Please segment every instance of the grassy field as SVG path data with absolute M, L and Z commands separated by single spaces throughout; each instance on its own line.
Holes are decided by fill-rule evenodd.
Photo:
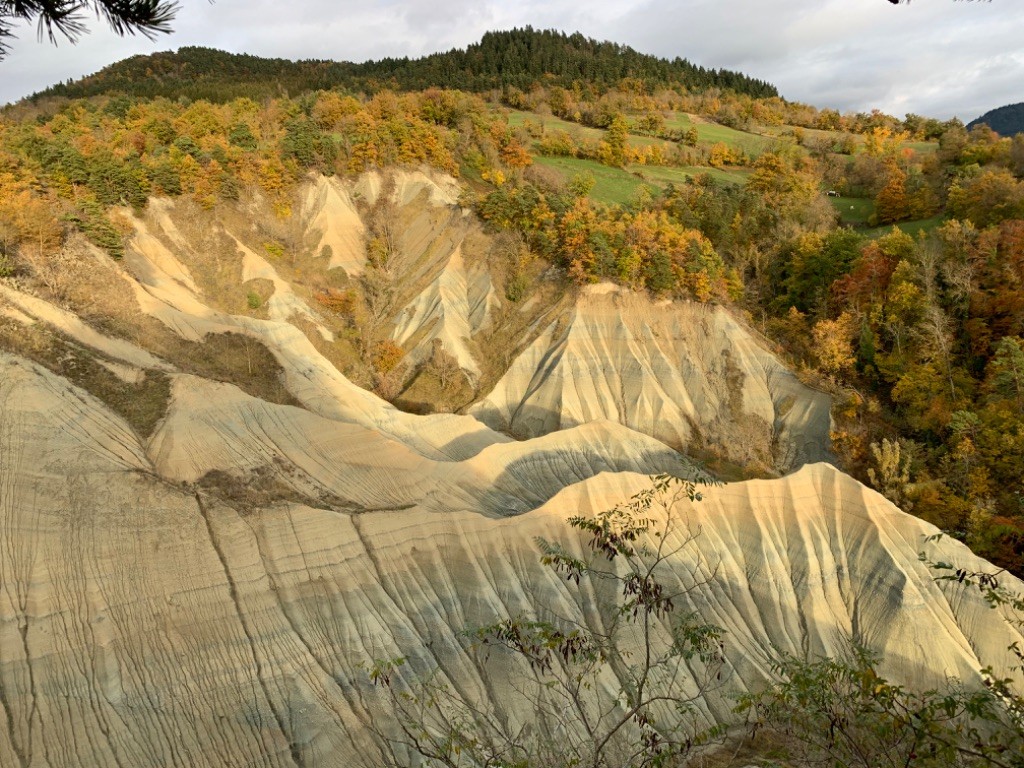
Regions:
M 830 197 L 829 199 L 839 214 L 842 223 L 857 226 L 867 226 L 869 218 L 874 214 L 875 210 L 874 200 L 866 198 L 842 197 Z
M 515 110 L 509 110 L 508 115 L 509 126 L 520 127 L 527 122 L 542 125 L 545 130 L 561 130 L 573 136 L 594 140 L 601 140 L 606 132 L 602 129 L 588 127 L 549 115 L 544 116 L 530 112 Z
M 708 167 L 687 166 L 681 167 L 653 166 L 644 166 L 634 165 L 627 168 L 632 172 L 638 174 L 647 181 L 662 187 L 670 183 L 680 184 L 695 176 L 706 173 L 717 181 L 732 184 L 745 184 L 751 171 L 731 169 L 727 170 Z
M 834 197 L 829 198 L 840 215 L 841 223 L 852 226 L 861 234 L 870 238 L 876 238 L 891 232 L 893 224 L 873 227 L 869 227 L 869 218 L 876 212 L 873 200 L 866 198 Z M 904 232 L 916 237 L 920 232 L 929 233 L 944 222 L 943 216 L 935 216 L 927 219 L 901 222 L 896 225 Z
M 896 226 L 902 231 L 916 238 L 919 233 L 923 233 L 928 234 L 943 224 L 945 220 L 944 216 L 940 215 L 921 220 L 899 222 Z M 862 234 L 871 238 L 876 238 L 886 234 L 892 231 L 894 225 L 886 225 L 864 230 Z
M 528 121 L 535 124 L 541 124 L 547 130 L 558 130 L 563 131 L 574 137 L 598 142 L 604 138 L 606 131 L 602 129 L 588 127 L 552 116 L 542 116 L 534 113 L 516 110 L 509 110 L 508 115 L 509 124 L 514 127 L 521 127 Z M 671 142 L 653 137 L 630 134 L 627 141 L 630 146 L 636 146 L 661 145 L 664 151 L 669 152 L 676 146 Z
M 535 162 L 539 165 L 553 169 L 561 174 L 567 181 L 577 174 L 591 174 L 595 180 L 595 184 L 589 196 L 595 201 L 610 204 L 625 204 L 634 199 L 640 186 L 645 184 L 643 180 L 633 175 L 627 170 L 606 166 L 591 160 L 562 157 L 536 157 Z M 652 184 L 647 185 L 655 195 L 661 190 Z
M 765 135 L 773 138 L 778 141 L 791 145 L 795 144 L 795 135 L 796 131 L 802 131 L 806 142 L 825 142 L 834 147 L 846 136 L 845 132 L 820 129 L 799 127 L 790 125 L 776 125 L 774 126 L 765 126 L 758 129 Z M 862 143 L 861 138 L 855 136 L 856 147 Z
M 758 128 L 764 133 L 752 133 L 738 130 L 717 124 L 712 121 L 684 113 L 673 113 L 665 122 L 666 128 L 686 131 L 695 125 L 698 132 L 698 140 L 701 144 L 710 145 L 721 142 L 729 146 L 738 148 L 755 158 L 763 152 L 779 144 L 793 144 L 795 127 L 787 125 Z M 542 116 L 534 113 L 516 110 L 508 110 L 509 125 L 521 126 L 527 121 L 543 124 L 546 129 L 561 130 L 581 139 L 597 141 L 604 137 L 605 130 L 587 127 L 551 116 Z M 801 128 L 807 138 L 825 139 L 837 143 L 845 134 L 840 131 L 831 131 L 809 128 Z M 644 146 L 660 143 L 666 151 L 672 149 L 673 143 L 656 138 L 631 134 L 628 141 L 631 146 Z M 906 141 L 901 146 L 925 155 L 938 149 L 937 141 Z M 860 151 L 863 144 L 863 137 L 855 136 L 856 147 L 855 153 Z
M 596 182 L 589 196 L 596 201 L 608 204 L 625 204 L 634 200 L 640 187 L 646 184 L 653 194 L 659 194 L 669 183 L 682 184 L 688 179 L 706 172 L 717 181 L 733 184 L 744 184 L 749 175 L 749 171 L 728 170 L 700 167 L 677 167 L 632 165 L 624 169 L 609 167 L 592 160 L 562 157 L 536 157 L 535 162 L 539 165 L 555 170 L 567 181 L 577 174 L 591 174 Z
M 684 113 L 674 113 L 666 122 L 666 127 L 685 131 L 695 126 L 697 130 L 699 142 L 707 144 L 724 143 L 729 146 L 741 149 L 753 156 L 757 156 L 771 146 L 776 140 L 772 138 L 738 130 L 700 119 Z

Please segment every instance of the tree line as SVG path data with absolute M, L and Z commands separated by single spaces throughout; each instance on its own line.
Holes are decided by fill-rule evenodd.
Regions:
M 372 93 L 383 89 L 414 90 L 436 87 L 479 93 L 510 88 L 527 89 L 536 83 L 572 88 L 575 84 L 606 91 L 625 79 L 637 80 L 649 88 L 673 87 L 694 90 L 720 88 L 757 97 L 778 96 L 772 84 L 731 70 L 706 68 L 678 57 L 670 60 L 640 53 L 627 46 L 593 40 L 578 33 L 569 35 L 557 31 L 526 28 L 486 33 L 478 44 L 418 58 L 391 58 L 357 63 L 322 60 L 294 61 L 231 53 L 203 47 L 183 47 L 176 51 L 130 57 L 78 81 L 56 85 L 30 98 L 35 99 L 57 96 L 78 98 L 118 92 L 145 98 L 200 99 L 222 102 L 242 97 L 256 99 L 330 89 Z

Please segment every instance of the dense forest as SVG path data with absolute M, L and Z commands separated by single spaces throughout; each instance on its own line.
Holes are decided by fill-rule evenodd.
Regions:
M 969 123 L 967 127 L 972 128 L 977 125 L 986 125 L 1001 136 L 1013 136 L 1024 131 L 1024 102 L 997 107 L 987 112 Z
M 602 92 L 629 77 L 648 88 L 667 87 L 698 89 L 716 87 L 760 97 L 778 95 L 769 83 L 732 71 L 707 69 L 680 58 L 669 60 L 639 53 L 627 46 L 554 31 L 541 31 L 528 28 L 486 33 L 479 43 L 417 59 L 391 58 L 361 63 L 269 59 L 199 47 L 183 47 L 177 51 L 132 57 L 74 83 L 56 85 L 33 98 L 50 96 L 83 97 L 118 91 L 135 96 L 200 99 L 222 102 L 241 97 L 256 99 L 335 88 L 355 92 L 373 92 L 380 89 L 415 90 L 438 87 L 480 92 L 510 88 L 526 89 L 537 83 Z
M 978 553 L 1019 573 L 1024 553 L 1024 183 L 1024 135 L 1001 137 L 990 129 L 908 115 L 902 120 L 878 112 L 846 115 L 785 101 L 769 86 L 742 76 L 643 56 L 627 48 L 565 35 L 524 30 L 487 35 L 478 46 L 417 60 L 354 65 L 273 61 L 198 49 L 127 60 L 75 85 L 57 87 L 0 114 L 0 277 L 59 287 L 51 256 L 77 230 L 118 258 L 126 235 L 117 206 L 145 207 L 153 195 L 185 195 L 209 209 L 255 193 L 270 199 L 283 217 L 289 215 L 296 190 L 310 172 L 351 176 L 376 167 L 429 165 L 461 178 L 468 187 L 464 203 L 517 244 L 505 297 L 515 302 L 545 264 L 572 285 L 608 279 L 657 294 L 730 305 L 772 341 L 806 380 L 831 392 L 836 400 L 834 442 L 842 467 L 904 507 L 970 544 Z

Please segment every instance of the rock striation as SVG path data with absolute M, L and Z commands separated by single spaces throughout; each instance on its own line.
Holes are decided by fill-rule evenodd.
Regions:
M 380 761 L 368 725 L 388 718 L 362 667 L 373 659 L 406 656 L 411 674 L 436 674 L 467 696 L 487 695 L 501 711 L 517 670 L 474 665 L 460 630 L 508 616 L 562 615 L 585 623 L 591 615 L 588 587 L 565 582 L 539 563 L 535 537 L 557 540 L 580 554 L 584 543 L 565 525 L 567 515 L 603 510 L 647 486 L 645 475 L 613 470 L 578 480 L 550 459 L 596 439 L 621 443 L 625 428 L 613 424 L 558 446 L 566 432 L 511 446 L 495 445 L 443 473 L 421 456 L 360 427 L 321 433 L 294 407 L 274 415 L 221 386 L 178 379 L 172 412 L 147 446 L 95 398 L 33 364 L 3 354 L 0 471 L 0 697 L 5 727 L 0 728 L 0 765 L 95 767 L 345 766 Z M 950 677 L 976 682 L 981 658 L 1007 665 L 1005 646 L 1022 638 L 971 589 L 935 581 L 916 555 L 932 529 L 827 464 L 812 464 L 786 478 L 709 487 L 700 503 L 681 500 L 654 514 L 673 517 L 672 542 L 693 534 L 693 543 L 673 556 L 671 578 L 687 591 L 683 607 L 726 629 L 727 679 L 700 707 L 706 723 L 728 719 L 732 694 L 761 684 L 776 653 L 837 653 L 849 636 L 885 652 L 890 676 L 919 683 Z M 330 487 L 350 508 L 279 498 L 244 504 L 222 487 L 184 482 L 221 461 L 234 467 L 269 459 L 275 449 L 307 477 Z M 564 487 L 515 517 L 493 516 L 495 494 L 517 495 L 526 487 L 551 487 L 552 476 Z M 986 566 L 955 541 L 939 541 L 934 555 L 973 568 Z M 286 434 L 310 438 L 286 447 Z
M 680 449 L 705 448 L 744 466 L 758 466 L 785 471 L 809 462 L 829 461 L 830 397 L 804 385 L 722 307 L 688 302 L 655 302 L 606 284 L 588 288 L 567 317 L 553 319 L 513 363 L 494 389 L 469 411 L 493 428 L 527 438 L 600 418 L 617 421 Z
M 514 308 L 504 304 L 487 259 L 487 235 L 459 207 L 455 183 L 412 171 L 390 179 L 371 173 L 355 184 L 312 179 L 293 221 L 272 224 L 296 252 L 271 262 L 242 214 L 196 235 L 175 203 L 156 200 L 143 218 L 124 213 L 133 232 L 121 263 L 89 250 L 89 269 L 105 272 L 111 316 L 97 319 L 8 281 L 0 284 L 0 322 L 26 336 L 45 328 L 51 348 L 0 352 L 0 766 L 66 768 L 346 767 L 381 764 L 373 729 L 394 715 L 368 681 L 365 664 L 405 656 L 409 678 L 433 675 L 466 699 L 489 702 L 501 717 L 520 718 L 512 691 L 527 670 L 508 664 L 477 664 L 462 630 L 518 615 L 595 623 L 594 585 L 568 583 L 539 562 L 538 536 L 582 555 L 585 545 L 566 518 L 610 508 L 649 486 L 653 472 L 696 478 L 699 470 L 675 449 L 714 451 L 748 468 L 794 471 L 784 477 L 709 487 L 698 504 L 680 497 L 650 512 L 671 527 L 671 585 L 685 593 L 678 607 L 726 630 L 727 675 L 698 705 L 704 724 L 729 721 L 733 695 L 764 683 L 777 653 L 835 654 L 852 638 L 885 654 L 887 674 L 902 682 L 978 681 L 982 661 L 1008 669 L 1007 646 L 1024 638 L 976 593 L 956 583 L 936 582 L 917 556 L 934 530 L 828 464 L 829 398 L 804 386 L 730 314 L 719 307 L 651 300 L 602 285 L 585 292 L 564 315 L 535 295 Z M 402 231 L 377 321 L 412 354 L 440 343 L 470 375 L 484 378 L 477 351 L 500 318 L 528 317 L 519 336 L 505 338 L 512 364 L 466 414 L 412 415 L 352 382 L 337 366 L 337 348 L 354 330 L 321 311 L 316 292 L 366 273 L 364 208 L 386 205 Z M 223 360 L 196 364 L 215 339 L 239 339 L 246 354 L 235 371 Z M 987 567 L 960 544 L 946 539 L 929 544 L 933 556 L 976 571 Z M 286 396 L 253 395 L 254 360 L 268 368 Z M 244 312 L 247 284 L 273 291 L 259 312 Z M 125 401 L 145 395 L 157 417 L 133 420 Z M 92 365 L 93 376 L 64 378 L 75 367 L 56 355 Z

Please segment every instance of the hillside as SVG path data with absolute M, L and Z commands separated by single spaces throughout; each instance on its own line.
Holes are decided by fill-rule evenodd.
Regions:
M 528 28 L 486 33 L 479 43 L 416 59 L 392 58 L 362 63 L 269 59 L 199 47 L 184 47 L 179 50 L 129 58 L 71 84 L 59 84 L 33 97 L 60 96 L 76 98 L 115 93 L 141 97 L 189 98 L 222 101 L 243 97 L 256 99 L 283 94 L 294 96 L 316 90 L 374 91 L 383 88 L 418 90 L 430 87 L 453 88 L 474 92 L 515 88 L 526 90 L 537 82 L 568 87 L 580 82 L 601 92 L 630 77 L 650 88 L 681 87 L 696 89 L 721 88 L 760 97 L 777 95 L 776 89 L 768 83 L 737 72 L 702 67 L 680 58 L 669 60 L 637 52 L 627 46 L 589 39 L 578 33 L 572 35 Z
M 1005 105 L 989 111 L 967 124 L 967 129 L 972 128 L 977 125 L 986 125 L 1002 136 L 1011 137 L 1024 131 L 1024 102 L 1015 104 Z
M 210 212 L 186 200 L 152 199 L 144 213 L 118 210 L 129 226 L 123 257 L 116 261 L 78 236 L 63 251 L 63 268 L 74 280 L 61 305 L 8 280 L 0 285 L 0 539 L 6 600 L 0 601 L 3 701 L 11 727 L 0 730 L 0 760 L 4 765 L 99 766 L 381 765 L 389 748 L 372 734 L 396 715 L 365 669 L 376 659 L 407 658 L 409 676 L 438 676 L 469 701 L 482 701 L 513 722 L 528 715 L 515 704 L 528 664 L 476 662 L 462 629 L 520 615 L 593 622 L 593 594 L 540 565 L 536 537 L 565 542 L 576 553 L 586 545 L 565 518 L 607 509 L 646 487 L 653 471 L 694 477 L 696 466 L 657 438 L 669 424 L 682 448 L 699 432 L 703 446 L 783 447 L 783 459 L 799 466 L 809 445 L 822 457 L 827 397 L 799 384 L 742 324 L 721 308 L 595 289 L 561 296 L 542 280 L 518 302 L 508 301 L 492 235 L 452 198 L 453 180 L 431 171 L 367 173 L 347 182 L 313 177 L 295 191 L 295 204 L 284 219 L 256 194 Z M 879 672 L 907 685 L 941 684 L 949 676 L 979 686 L 981 659 L 1008 669 L 1007 645 L 1024 638 L 969 585 L 936 581 L 917 553 L 936 530 L 828 464 L 814 463 L 787 476 L 704 488 L 701 502 L 676 499 L 649 514 L 686 523 L 672 532 L 671 587 L 685 590 L 679 608 L 725 629 L 725 681 L 700 700 L 699 724 L 733 723 L 734 696 L 763 686 L 778 653 L 842 654 L 849 636 L 885 654 Z M 360 367 L 345 351 L 361 331 L 317 296 L 375 267 L 342 249 L 373 223 L 386 205 L 399 233 L 391 268 L 402 277 L 378 311 L 383 332 L 434 359 L 444 350 L 481 403 L 555 412 L 535 437 L 516 441 L 466 414 L 407 414 L 348 380 Z M 974 571 L 989 567 L 948 537 L 932 546 L 932 556 Z M 437 387 L 441 370 L 428 361 L 408 386 Z M 265 248 L 269 225 L 288 251 Z M 534 398 L 520 394 L 527 375 L 537 379 Z M 588 694 L 596 705 L 612 706 L 600 688 Z M 654 624 L 655 637 L 668 638 L 668 619 Z M 676 414 L 686 389 L 695 409 Z M 713 408 L 699 403 L 726 393 L 729 400 Z
M 601 92 L 542 85 L 485 96 L 452 89 L 344 95 L 336 91 L 222 103 L 113 95 L 12 105 L 0 123 L 0 275 L 62 301 L 88 301 L 62 264 L 64 250 L 78 234 L 117 260 L 131 257 L 129 238 L 150 206 L 176 219 L 179 232 L 204 231 L 197 253 L 245 247 L 246 290 L 217 281 L 209 289 L 227 311 L 281 319 L 298 312 L 318 332 L 314 340 L 349 379 L 408 412 L 472 411 L 515 436 L 542 435 L 554 426 L 597 417 L 639 427 L 718 466 L 730 477 L 787 470 L 808 459 L 827 458 L 1018 574 L 1024 540 L 1017 462 L 1024 461 L 1019 395 L 1005 372 L 1021 350 L 1019 226 L 1024 219 L 1024 141 L 912 116 L 903 121 L 878 113 L 851 115 L 728 91 L 639 90 L 628 82 Z M 694 366 L 662 363 L 686 337 L 686 312 L 718 330 L 745 326 L 772 355 L 742 354 L 723 364 L 705 351 L 693 353 Z M 653 319 L 660 338 L 644 338 L 644 326 L 570 297 L 607 285 L 674 308 L 666 313 L 623 298 L 632 311 Z M 830 393 L 837 403 L 827 424 L 820 407 L 795 411 L 781 367 L 799 371 L 800 385 Z M 459 202 L 465 212 L 421 211 L 407 220 L 402 209 L 435 174 L 433 201 Z M 882 447 L 895 441 L 909 477 L 891 487 L 881 477 Z M 619 365 L 655 376 L 656 386 L 636 400 L 611 369 Z M 564 372 L 582 366 L 602 372 L 586 397 Z M 580 331 L 630 340 L 604 348 L 575 344 Z M 754 399 L 733 395 L 736 372 L 764 385 Z M 262 219 L 254 233 L 237 207 L 257 200 Z M 790 437 L 790 423 L 815 425 L 816 438 Z M 978 468 L 950 466 L 967 449 Z M 286 267 L 307 276 L 298 287 L 280 271 Z M 415 239 L 414 258 L 402 254 L 406 237 Z M 308 271 L 313 254 L 329 266 Z M 722 308 L 681 309 L 685 301 Z M 398 196 L 379 193 L 395 180 Z M 224 218 L 240 220 L 224 234 Z
M 355 63 L 270 61 L 200 49 L 125 61 L 66 90 L 8 107 L 0 115 L 0 767 L 416 766 L 428 738 L 449 767 L 583 765 L 806 768 L 830 764 L 820 752 L 801 758 L 798 731 L 840 731 L 866 764 L 947 768 L 967 749 L 1016 755 L 1021 749 L 1024 534 L 1024 141 L 912 115 L 846 114 L 782 100 L 770 87 L 574 36 L 524 30 L 489 34 L 479 45 L 419 60 Z M 744 694 L 796 692 L 790 712 L 735 709 Z M 619 722 L 611 742 L 595 739 L 594 723 Z M 609 742 L 614 760 L 579 756 Z M 799 664 L 826 665 L 825 679 L 801 672 Z
M 0 758 L 6 766 L 29 765 L 42 750 L 54 768 L 115 767 L 336 766 L 382 764 L 381 746 L 369 739 L 369 725 L 392 717 L 363 667 L 374 659 L 407 656 L 416 675 L 437 674 L 467 696 L 484 692 L 503 712 L 526 668 L 473 665 L 459 629 L 544 607 L 582 622 L 589 611 L 587 593 L 544 573 L 532 537 L 569 540 L 565 511 L 590 513 L 624 498 L 647 483 L 643 475 L 605 474 L 566 488 L 552 500 L 512 520 L 487 519 L 474 490 L 452 497 L 437 471 L 465 472 L 475 460 L 417 467 L 400 444 L 369 443 L 360 455 L 330 454 L 350 502 L 367 458 L 380 474 L 366 508 L 311 505 L 263 490 L 246 499 L 168 482 L 129 426 L 84 392 L 29 363 L 0 357 L 8 402 L 4 417 L 17 425 L 2 493 L 5 585 L 22 599 L 2 604 L 5 704 L 12 726 L 0 732 Z M 728 683 L 702 706 L 701 722 L 727 721 L 734 694 L 762 684 L 775 652 L 839 653 L 845 632 L 890 652 L 884 673 L 919 684 L 941 683 L 944 675 L 975 682 L 981 653 L 989 660 L 1017 639 L 972 589 L 934 582 L 916 554 L 921 536 L 934 531 L 829 466 L 816 464 L 784 480 L 747 482 L 710 490 L 702 503 L 674 508 L 700 530 L 698 550 L 686 549 L 672 561 L 682 581 L 704 557 L 717 572 L 714 580 L 688 594 L 686 606 L 727 629 Z M 242 420 L 233 410 L 240 397 L 206 387 L 201 399 L 225 406 L 239 445 L 267 440 L 260 427 L 268 418 Z M 212 432 L 215 425 L 183 395 L 190 382 L 175 375 L 175 403 Z M 936 553 L 966 567 L 984 567 L 961 546 L 948 541 Z M 535 488 L 540 475 L 532 469 L 526 478 Z M 68 474 L 79 479 L 63 491 Z

